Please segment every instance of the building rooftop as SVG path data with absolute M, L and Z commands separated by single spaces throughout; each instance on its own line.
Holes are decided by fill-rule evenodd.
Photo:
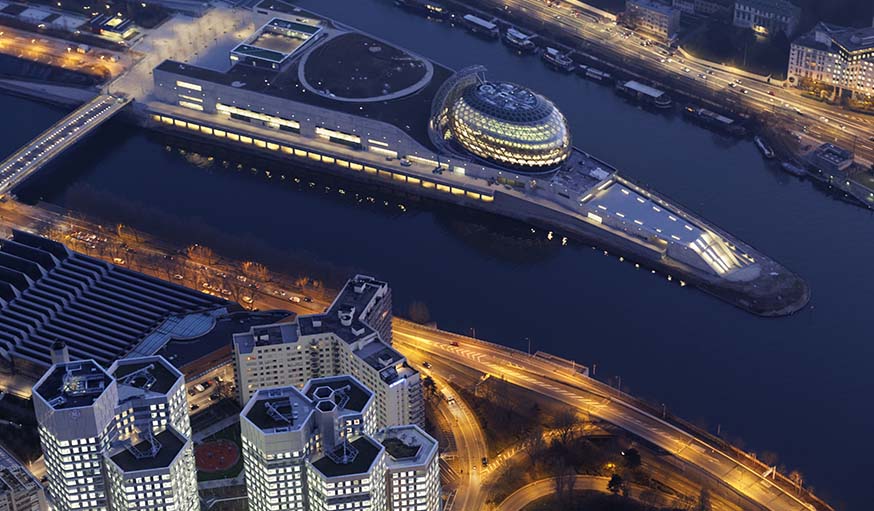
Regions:
M 255 347 L 268 346 L 296 342 L 299 338 L 297 324 L 286 322 L 285 323 L 258 325 L 253 326 L 249 331 L 234 334 L 233 341 L 236 345 L 239 353 L 244 354 L 251 353 Z
M 304 425 L 314 409 L 312 402 L 297 389 L 291 386 L 278 388 L 259 389 L 246 405 L 242 413 L 253 424 L 266 433 L 278 433 L 299 429 Z
M 68 347 L 71 359 L 92 359 L 106 366 L 132 351 L 171 316 L 224 307 L 229 302 L 69 250 L 62 244 L 23 231 L 13 230 L 13 238 L 0 241 L 0 350 L 12 358 L 23 359 L 43 370 L 51 366 L 51 346 L 57 341 L 63 341 Z M 42 295 L 51 295 L 62 308 L 50 315 L 45 313 L 44 299 L 34 294 L 37 288 Z
M 277 63 L 281 63 L 292 55 L 304 44 L 322 30 L 318 20 L 298 17 L 293 21 L 279 18 L 274 18 L 258 30 L 254 34 L 238 45 L 231 51 L 232 59 L 234 54 L 254 57 Z
M 400 469 L 424 466 L 431 461 L 437 450 L 437 441 L 417 426 L 413 425 L 404 425 L 384 429 L 377 434 L 376 439 L 384 446 L 389 457 L 388 464 L 388 469 Z
M 144 358 L 128 359 L 119 359 L 110 369 L 119 387 L 119 393 L 122 394 L 122 386 L 141 390 L 147 393 L 167 394 L 174 384 L 182 378 L 182 374 L 161 356 Z M 124 400 L 120 395 L 120 401 Z
M 310 91 L 300 82 L 297 71 L 300 55 L 294 55 L 280 72 L 237 64 L 225 73 L 174 61 L 164 61 L 155 69 L 266 95 L 298 102 L 391 124 L 404 132 L 426 148 L 434 149 L 427 132 L 432 100 L 443 82 L 454 73 L 448 68 L 433 64 L 433 74 L 430 80 L 416 92 L 385 101 L 367 102 L 354 102 L 337 100 Z
M 866 27 L 862 28 L 846 27 L 820 22 L 812 29 L 794 40 L 793 44 L 821 50 L 830 50 L 832 44 L 837 45 L 849 52 L 861 52 L 874 49 L 874 27 Z
M 660 13 L 668 15 L 672 14 L 674 10 L 671 5 L 669 5 L 653 0 L 627 0 L 627 4 L 629 5 L 633 4 L 651 11 L 656 11 Z
M 549 116 L 554 107 L 551 103 L 524 87 L 506 82 L 487 82 L 468 88 L 464 95 L 465 101 L 471 106 L 479 111 L 500 119 L 516 123 L 534 122 L 542 120 Z
M 0 499 L 2 499 L 5 493 L 39 488 L 40 484 L 33 475 L 8 452 L 0 446 Z
M 348 459 L 343 462 L 338 462 L 341 456 L 324 454 L 319 458 L 311 462 L 312 466 L 327 478 L 348 476 L 367 473 L 383 450 L 382 446 L 373 440 L 365 436 L 361 436 L 347 444 L 342 444 L 336 448 L 341 450 L 345 447 L 347 451 Z
M 275 323 L 295 317 L 294 313 L 280 310 L 268 311 L 241 311 L 223 313 L 217 316 L 211 329 L 203 335 L 195 338 L 182 339 L 178 338 L 170 340 L 158 353 L 162 355 L 176 367 L 182 367 L 216 351 L 227 348 L 229 339 L 234 338 L 235 334 L 247 332 L 256 326 Z
M 424 81 L 431 64 L 394 46 L 358 32 L 347 32 L 332 38 L 316 47 L 309 53 L 303 66 L 304 78 L 313 89 L 323 94 L 349 99 L 364 100 L 400 93 L 412 94 L 428 83 Z
M 53 366 L 51 370 L 44 375 L 34 388 L 34 392 L 38 394 L 53 408 L 57 410 L 90 406 L 102 395 L 105 390 L 113 381 L 109 374 L 93 360 L 83 360 Z
M 164 468 L 170 466 L 185 446 L 186 441 L 181 435 L 169 428 L 150 438 L 143 438 L 138 443 L 119 448 L 117 453 L 109 456 L 124 472 L 131 472 Z
M 304 387 L 303 393 L 313 401 L 329 398 L 342 409 L 358 412 L 362 412 L 367 404 L 372 399 L 373 393 L 355 378 L 349 375 L 343 375 L 330 377 L 310 379 Z M 330 388 L 332 392 L 325 392 L 324 387 Z
M 830 143 L 824 143 L 815 150 L 815 155 L 821 159 L 838 166 L 839 165 L 855 158 L 852 152 L 848 150 Z
M 355 354 L 375 369 L 380 371 L 389 368 L 394 368 L 394 365 L 405 360 L 404 356 L 391 347 L 381 342 L 372 342 L 355 351 Z

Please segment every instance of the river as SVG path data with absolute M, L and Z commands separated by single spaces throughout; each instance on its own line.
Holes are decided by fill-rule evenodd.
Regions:
M 725 138 L 685 122 L 679 115 L 657 115 L 625 103 L 607 87 L 549 71 L 537 58 L 512 55 L 501 43 L 480 40 L 446 24 L 432 22 L 396 8 L 387 0 L 302 0 L 298 2 L 454 68 L 482 62 L 490 69 L 490 78 L 516 81 L 551 97 L 569 119 L 576 145 L 617 166 L 626 176 L 655 189 L 758 248 L 805 278 L 813 288 L 811 306 L 789 318 L 762 319 L 587 246 L 546 239 L 547 232 L 445 208 L 379 197 L 374 204 L 339 198 L 336 188 L 292 186 L 212 164 L 195 164 L 160 138 L 115 121 L 52 168 L 50 176 L 22 191 L 22 196 L 65 204 L 72 189 L 84 187 L 179 218 L 192 219 L 228 234 L 282 250 L 304 253 L 323 263 L 373 274 L 392 283 L 397 314 L 405 314 L 411 301 L 423 301 L 441 327 L 525 349 L 529 346 L 597 366 L 597 377 L 621 383 L 623 389 L 668 406 L 670 411 L 705 425 L 752 450 L 779 452 L 779 464 L 800 470 L 821 496 L 845 509 L 860 510 L 869 506 L 868 477 L 874 473 L 874 447 L 866 436 L 874 429 L 871 316 L 874 278 L 868 270 L 874 259 L 871 212 L 828 196 L 811 185 L 765 164 L 751 142 Z M 0 143 L 6 154 L 64 113 L 12 96 L 0 96 L 0 105 L 17 126 Z M 481 221 L 496 235 L 470 227 Z

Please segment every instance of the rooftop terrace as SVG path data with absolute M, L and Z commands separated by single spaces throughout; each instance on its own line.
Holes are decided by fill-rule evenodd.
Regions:
M 145 360 L 135 359 L 121 359 L 116 362 L 113 375 L 119 386 L 123 385 L 140 389 L 144 391 L 162 394 L 166 394 L 182 376 L 177 370 L 161 357 L 156 357 Z
M 364 386 L 354 377 L 346 375 L 312 379 L 305 385 L 304 394 L 312 400 L 315 401 L 326 397 L 321 392 L 317 393 L 317 390 L 323 387 L 327 387 L 333 390 L 331 397 L 336 404 L 344 409 L 358 412 L 362 412 L 365 406 L 372 397 L 372 392 Z
M 270 433 L 276 433 L 300 429 L 306 422 L 313 410 L 313 406 L 309 399 L 294 387 L 284 387 L 271 389 L 260 389 L 246 406 L 244 413 L 246 418 L 263 431 Z
M 312 462 L 312 466 L 326 477 L 331 478 L 362 474 L 368 471 L 383 449 L 381 445 L 365 436 L 362 436 L 349 443 L 354 451 L 358 452 L 350 461 L 343 463 L 338 462 L 330 456 L 324 454 L 318 459 Z
M 113 462 L 126 472 L 131 472 L 156 469 L 168 467 L 185 446 L 185 441 L 180 435 L 171 429 L 167 429 L 151 438 L 145 438 L 135 444 L 120 449 L 117 453 L 110 456 Z
M 41 381 L 34 390 L 51 406 L 56 410 L 91 406 L 100 397 L 113 380 L 99 365 L 92 360 L 85 360 L 56 365 L 52 370 L 44 375 Z

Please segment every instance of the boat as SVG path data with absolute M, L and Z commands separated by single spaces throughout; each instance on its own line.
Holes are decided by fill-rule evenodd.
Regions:
M 616 84 L 616 91 L 621 94 L 645 105 L 650 105 L 662 109 L 666 109 L 672 107 L 672 101 L 668 94 L 663 91 L 636 81 L 633 80 Z
M 437 2 L 430 0 L 396 0 L 396 4 L 407 9 L 424 14 L 429 17 L 442 19 L 448 16 L 449 11 L 445 6 Z
M 534 36 L 525 34 L 514 28 L 510 27 L 505 31 L 503 40 L 507 45 L 516 50 L 523 53 L 530 53 L 536 50 L 537 47 L 532 40 Z
M 775 154 L 772 148 L 759 136 L 754 136 L 754 142 L 757 147 L 766 159 L 770 159 L 774 158 Z
M 468 30 L 476 34 L 491 38 L 497 38 L 500 34 L 498 27 L 494 22 L 485 20 L 476 16 L 471 14 L 463 15 L 463 21 Z
M 705 108 L 688 105 L 683 112 L 685 116 L 707 127 L 734 135 L 741 136 L 745 134 L 746 130 L 734 119 L 720 114 Z
M 801 177 L 806 175 L 807 173 L 803 168 L 789 162 L 782 162 L 781 167 L 784 171 L 790 174 Z
M 592 79 L 596 81 L 609 81 L 613 78 L 609 73 L 605 72 L 593 67 L 586 67 L 584 74 L 587 78 Z
M 574 69 L 575 65 L 572 59 L 567 55 L 554 48 L 547 47 L 541 55 L 541 57 L 550 67 L 563 72 L 569 72 Z

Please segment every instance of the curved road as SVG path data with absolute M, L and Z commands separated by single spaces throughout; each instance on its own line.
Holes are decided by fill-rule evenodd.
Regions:
M 664 449 L 703 473 L 712 477 L 764 508 L 774 511 L 808 511 L 815 508 L 777 485 L 761 474 L 701 439 L 638 408 L 630 402 L 624 401 L 617 391 L 596 380 L 577 374 L 551 363 L 496 345 L 445 332 L 427 328 L 397 318 L 394 322 L 394 344 L 400 351 L 417 349 L 453 364 L 460 365 L 500 377 L 512 383 L 577 408 L 618 426 Z
M 521 488 L 509 496 L 497 507 L 495 511 L 520 511 L 533 502 L 537 500 L 555 493 L 555 478 L 546 478 L 531 483 Z M 609 493 L 607 486 L 610 478 L 603 476 L 593 476 L 579 475 L 574 478 L 574 491 L 594 491 L 604 493 Z M 639 495 L 643 492 L 653 490 L 633 483 L 629 485 L 632 490 L 632 495 Z M 658 493 L 670 503 L 675 503 L 677 499 L 670 495 Z

